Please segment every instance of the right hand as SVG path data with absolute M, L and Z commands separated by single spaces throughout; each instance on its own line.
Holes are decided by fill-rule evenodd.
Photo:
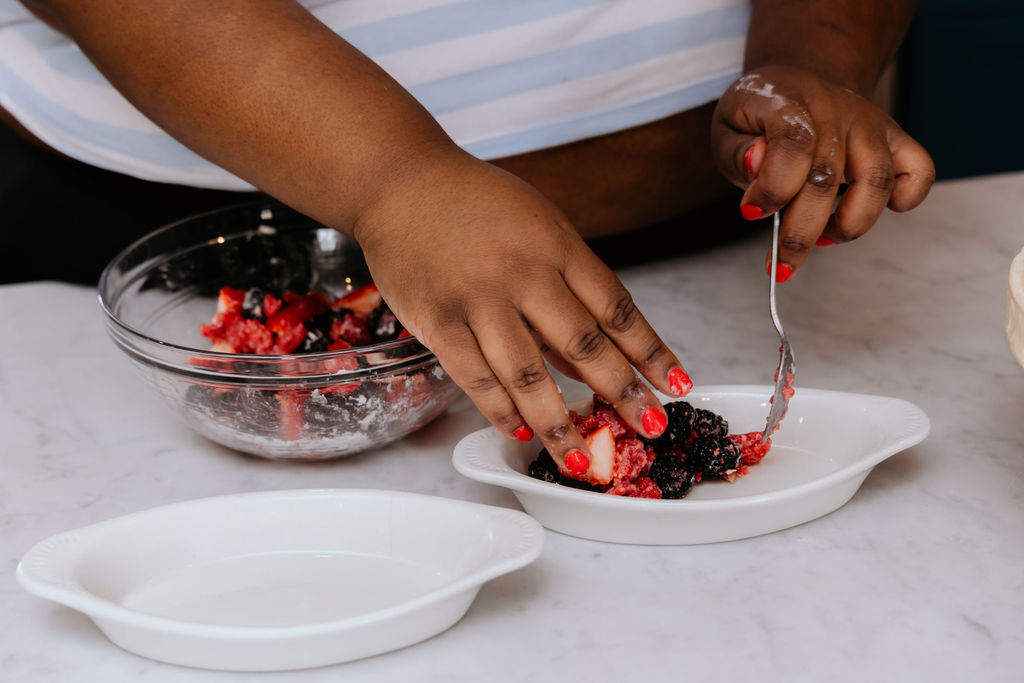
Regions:
M 458 151 L 445 151 L 414 163 L 415 170 L 395 174 L 370 208 L 360 215 L 352 232 L 363 248 L 373 278 L 397 318 L 437 356 L 443 368 L 502 433 L 528 441 L 534 431 L 564 473 L 582 474 L 580 454 L 590 462 L 584 440 L 573 426 L 558 386 L 546 369 L 545 357 L 557 368 L 586 382 L 594 391 L 612 403 L 625 420 L 642 435 L 652 438 L 662 432 L 667 418 L 659 400 L 635 370 L 665 394 L 681 396 L 693 386 L 679 362 L 640 313 L 618 278 L 586 245 L 559 210 L 531 186 L 512 175 Z

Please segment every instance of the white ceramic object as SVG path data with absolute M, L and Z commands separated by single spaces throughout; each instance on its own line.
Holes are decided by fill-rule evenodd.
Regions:
M 1008 306 L 1006 326 L 1006 334 L 1011 350 L 1019 363 L 1024 367 L 1024 249 L 1012 261 L 1009 273 L 1008 292 Z
M 191 501 L 148 510 L 54 536 L 36 545 L 22 558 L 17 574 L 20 584 L 30 592 L 86 613 L 115 644 L 145 657 L 186 666 L 243 671 L 288 670 L 332 664 L 386 652 L 421 641 L 453 625 L 464 615 L 484 582 L 532 562 L 541 552 L 544 531 L 537 522 L 519 511 L 418 494 L 368 490 L 298 490 L 241 494 Z
M 511 489 L 527 512 L 551 530 L 585 538 L 609 542 L 643 544 L 692 544 L 725 541 L 755 536 L 798 525 L 836 510 L 852 497 L 873 467 L 886 458 L 923 440 L 931 427 L 926 414 L 915 405 L 900 399 L 803 388 L 797 388 L 787 415 L 775 435 L 771 452 L 744 477 L 731 484 L 722 480 L 708 480 L 694 487 L 689 496 L 675 501 L 628 498 L 574 489 L 534 479 L 525 474 L 529 463 L 540 450 L 539 442 L 519 443 L 488 427 L 461 439 L 453 455 L 454 468 L 471 479 Z M 719 386 L 694 390 L 686 399 L 696 407 L 710 409 L 729 420 L 731 434 L 763 430 L 772 386 Z M 589 405 L 572 407 L 587 413 Z

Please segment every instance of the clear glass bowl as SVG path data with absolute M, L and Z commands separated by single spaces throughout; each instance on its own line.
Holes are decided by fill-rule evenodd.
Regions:
M 99 295 L 109 334 L 146 380 L 192 428 L 217 443 L 266 458 L 316 460 L 344 456 L 395 441 L 427 424 L 441 413 L 462 393 L 440 366 L 435 356 L 413 337 L 332 352 L 285 355 L 234 354 L 211 351 L 199 328 L 215 314 L 219 289 L 223 286 L 245 289 L 256 287 L 268 291 L 325 291 L 333 298 L 370 282 L 369 270 L 356 242 L 270 199 L 199 215 L 159 229 L 129 246 L 108 264 L 100 278 Z

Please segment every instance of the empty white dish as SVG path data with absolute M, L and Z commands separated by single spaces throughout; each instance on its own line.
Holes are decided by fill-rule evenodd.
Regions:
M 86 613 L 115 644 L 145 657 L 186 666 L 243 671 L 283 670 L 322 666 L 369 656 L 417 643 L 451 626 L 464 615 L 484 582 L 536 560 L 543 545 L 543 528 L 519 511 L 418 494 L 369 490 L 301 490 L 241 494 L 197 500 L 151 509 L 55 536 L 34 546 L 19 563 L 17 578 L 27 591 Z
M 681 500 L 659 500 L 628 498 L 570 488 L 528 477 L 527 468 L 541 448 L 537 440 L 525 444 L 509 439 L 490 427 L 465 436 L 456 447 L 452 461 L 457 470 L 471 479 L 512 489 L 525 511 L 552 530 L 584 538 L 610 542 L 642 544 L 693 544 L 734 540 L 777 531 L 823 516 L 844 505 L 855 493 L 872 468 L 886 458 L 925 439 L 931 425 L 923 410 L 901 399 L 798 387 L 768 455 L 734 483 L 708 478 Z M 685 399 L 696 407 L 710 409 L 728 419 L 731 434 L 763 430 L 773 386 L 716 386 L 695 390 Z M 587 404 L 572 407 L 581 412 L 590 410 Z
M 1007 294 L 1008 302 L 1006 326 L 1006 334 L 1012 352 L 1020 365 L 1024 367 L 1024 249 L 1013 260 L 1009 271 L 1008 290 Z

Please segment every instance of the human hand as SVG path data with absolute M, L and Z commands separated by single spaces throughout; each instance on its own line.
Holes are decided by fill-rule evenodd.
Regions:
M 679 362 L 646 321 L 617 277 L 592 253 L 561 213 L 532 187 L 512 175 L 462 153 L 445 152 L 392 179 L 376 201 L 358 220 L 353 233 L 364 250 L 374 281 L 401 322 L 436 354 L 441 364 L 491 422 L 505 434 L 527 441 L 535 432 L 561 469 L 580 478 L 590 464 L 585 441 L 573 426 L 559 389 L 543 360 L 587 383 L 595 392 L 609 400 L 633 428 L 651 438 L 664 431 L 667 419 L 660 402 L 636 371 L 666 394 L 682 396 L 693 386 Z
M 851 241 L 870 230 L 886 206 L 895 211 L 908 211 L 922 202 L 934 181 L 935 169 L 929 154 L 885 113 L 861 95 L 807 70 L 782 65 L 754 69 L 739 79 L 721 97 L 712 122 L 712 143 L 718 167 L 731 182 L 746 190 L 740 204 L 745 218 L 753 220 L 787 207 L 780 230 L 778 281 L 785 281 L 803 265 L 812 246 Z M 846 188 L 836 204 L 841 189 Z

